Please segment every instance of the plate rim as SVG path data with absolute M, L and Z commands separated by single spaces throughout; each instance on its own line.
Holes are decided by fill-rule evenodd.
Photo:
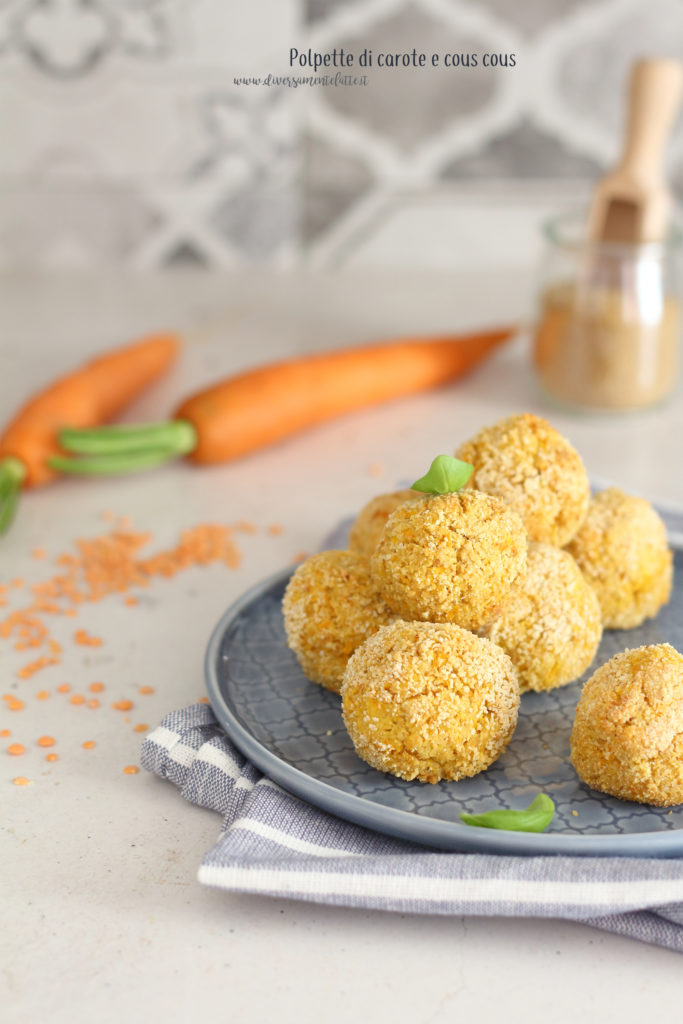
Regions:
M 443 850 L 542 856 L 557 855 L 652 857 L 675 857 L 683 855 L 683 828 L 662 831 L 601 835 L 566 835 L 562 833 L 532 833 L 474 828 L 463 823 L 429 817 L 374 802 L 366 798 L 337 789 L 325 781 L 308 775 L 268 749 L 235 716 L 222 696 L 217 670 L 221 647 L 226 631 L 244 610 L 267 591 L 289 579 L 296 568 L 295 564 L 284 568 L 253 585 L 228 607 L 213 629 L 206 651 L 204 665 L 207 690 L 212 709 L 222 727 L 244 756 L 272 780 L 292 794 L 325 811 L 355 824 L 417 844 Z

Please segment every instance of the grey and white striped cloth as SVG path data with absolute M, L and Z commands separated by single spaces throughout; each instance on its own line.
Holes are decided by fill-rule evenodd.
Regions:
M 683 952 L 683 859 L 516 857 L 464 853 L 440 852 L 378 834 L 325 813 L 291 795 L 265 777 L 241 755 L 220 728 L 209 706 L 199 703 L 166 716 L 160 726 L 146 737 L 142 751 L 142 766 L 177 785 L 184 799 L 222 814 L 224 826 L 214 847 L 205 854 L 198 875 L 200 883 L 234 892 L 257 893 L 336 905 L 426 914 L 566 918 Z

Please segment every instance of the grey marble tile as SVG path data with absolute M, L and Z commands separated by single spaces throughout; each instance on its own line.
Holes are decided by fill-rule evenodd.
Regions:
M 496 89 L 496 79 L 504 72 L 483 68 L 426 68 L 369 68 L 370 84 L 364 87 L 330 89 L 326 95 L 327 102 L 339 112 L 360 122 L 377 134 L 386 137 L 404 150 L 410 150 L 445 127 L 451 121 L 479 110 L 490 100 Z M 437 21 L 413 4 L 377 23 L 362 35 L 338 40 L 337 44 L 358 53 L 365 47 L 372 49 L 374 54 L 410 51 L 466 54 L 484 49 L 485 40 L 460 33 L 448 25 Z
M 38 73 L 57 79 L 81 78 L 90 74 L 107 58 L 116 52 L 138 61 L 165 61 L 173 50 L 173 33 L 170 27 L 176 15 L 174 0 L 137 0 L 133 2 L 93 2 L 89 0 L 4 0 L 0 13 L 5 29 L 4 49 L 18 55 Z
M 302 237 L 305 244 L 313 241 L 341 216 L 365 193 L 372 183 L 372 175 L 362 161 L 333 147 L 321 140 L 311 136 L 306 136 L 303 144 L 304 178 L 301 201 Z
M 213 230 L 224 237 L 236 248 L 240 250 L 248 261 L 256 263 L 269 260 L 281 246 L 292 242 L 297 236 L 299 219 L 298 204 L 291 188 L 275 179 L 261 179 L 255 178 L 245 187 L 229 195 L 212 210 L 211 225 Z
M 162 259 L 162 265 L 166 268 L 178 267 L 184 269 L 204 269 L 210 267 L 211 262 L 199 249 L 188 242 L 181 242 L 169 251 L 165 253 Z
M 312 23 L 316 22 L 325 18 L 339 9 L 351 6 L 362 6 L 365 0 L 304 0 L 304 19 Z
M 571 151 L 560 139 L 541 130 L 527 119 L 523 119 L 506 133 L 491 137 L 476 153 L 452 161 L 443 168 L 442 178 L 458 180 L 462 179 L 527 178 L 596 178 L 602 169 L 594 160 Z
M 131 186 L 114 187 L 55 184 L 41 184 L 33 188 L 0 190 L 0 247 L 5 265 L 21 267 L 50 267 L 59 263 L 81 267 L 126 263 L 160 223 L 158 215 L 149 207 L 141 193 Z
M 683 4 L 678 0 L 648 0 L 638 11 L 631 9 L 616 17 L 608 32 L 601 30 L 592 34 L 568 37 L 564 56 L 559 63 L 557 73 L 557 89 L 574 112 L 593 124 L 599 124 L 616 143 L 623 123 L 628 74 L 633 62 L 645 56 L 673 57 L 680 60 L 683 53 Z M 683 129 L 680 120 L 678 131 Z
M 533 35 L 577 9 L 596 6 L 605 0 L 517 0 L 478 0 L 479 5 L 487 7 L 502 20 L 513 25 L 523 33 Z M 461 0 L 450 0 L 457 7 Z

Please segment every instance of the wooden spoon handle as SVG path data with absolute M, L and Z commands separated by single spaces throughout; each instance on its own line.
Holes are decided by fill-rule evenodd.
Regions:
M 635 64 L 630 78 L 627 127 L 624 150 L 619 169 L 643 185 L 659 184 L 663 175 L 662 169 L 664 149 L 677 113 L 683 87 L 683 65 L 674 59 L 643 59 Z

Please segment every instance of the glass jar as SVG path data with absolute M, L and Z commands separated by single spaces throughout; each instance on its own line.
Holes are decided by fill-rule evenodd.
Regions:
M 536 371 L 545 389 L 559 401 L 580 408 L 607 410 L 637 410 L 659 403 L 671 393 L 677 377 L 680 330 L 680 272 L 681 234 L 673 231 L 666 242 L 641 244 L 589 243 L 585 241 L 585 221 L 575 216 L 558 218 L 544 225 L 545 247 L 533 357 Z

